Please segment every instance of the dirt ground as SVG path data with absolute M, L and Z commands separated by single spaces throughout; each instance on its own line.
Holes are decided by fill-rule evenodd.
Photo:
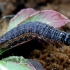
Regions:
M 44 45 L 42 49 L 35 49 L 31 52 L 30 53 L 28 57 L 33 59 L 37 59 L 46 69 L 47 70 L 70 70 L 70 46 L 67 46 L 63 44 L 56 43 L 52 44 L 50 43 L 46 45 Z M 14 14 L 14 15 L 19 11 L 24 8 L 30 8 L 28 7 L 33 8 L 36 10 L 48 10 L 52 9 L 57 11 L 63 14 L 69 18 L 70 20 L 70 0 L 0 0 L 0 18 L 4 17 L 2 16 L 10 15 Z M 7 26 L 8 28 L 9 19 L 4 19 L 4 20 L 0 22 L 0 35 L 2 35 L 6 32 Z M 66 25 L 62 27 L 63 30 L 67 32 L 70 32 L 70 23 L 66 24 Z

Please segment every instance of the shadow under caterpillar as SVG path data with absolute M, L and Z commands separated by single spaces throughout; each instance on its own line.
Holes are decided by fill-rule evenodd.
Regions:
M 50 26 L 49 25 L 45 23 L 39 22 L 35 21 L 37 22 L 27 22 L 24 24 L 22 24 L 14 28 L 6 33 L 2 36 L 0 38 L 0 48 L 12 47 L 17 46 L 32 39 L 32 38 L 36 38 L 36 37 L 40 39 L 46 40 L 49 39 L 55 41 L 61 42 L 67 45 L 70 45 L 70 34 L 66 32 L 62 31 L 58 30 L 60 29 L 55 29 L 54 27 Z

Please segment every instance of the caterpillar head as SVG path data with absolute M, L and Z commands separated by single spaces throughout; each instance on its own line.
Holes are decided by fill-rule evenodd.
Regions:
M 65 38 L 64 42 L 66 45 L 70 45 L 70 33 L 68 33 Z

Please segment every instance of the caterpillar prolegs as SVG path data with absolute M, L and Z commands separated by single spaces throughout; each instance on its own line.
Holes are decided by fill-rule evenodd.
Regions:
M 49 39 L 54 41 L 58 41 L 63 43 L 67 45 L 70 45 L 70 34 L 63 31 L 58 30 L 60 29 L 55 29 L 54 27 L 50 26 L 49 25 L 45 23 L 39 22 L 35 21 L 37 22 L 27 22 L 24 24 L 22 24 L 14 28 L 6 33 L 2 36 L 0 38 L 0 48 L 10 47 L 17 46 L 18 42 L 20 44 L 21 43 L 29 40 L 36 37 L 40 39 L 47 39 L 45 40 Z

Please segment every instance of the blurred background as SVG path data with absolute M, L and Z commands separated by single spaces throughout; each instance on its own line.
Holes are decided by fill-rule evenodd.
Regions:
M 15 14 L 20 10 L 23 8 L 28 8 L 29 7 L 33 8 L 37 10 L 44 9 L 53 9 L 62 13 L 68 17 L 70 18 L 70 8 L 69 10 L 70 4 L 70 0 L 0 0 L 0 17 L 6 15 L 11 14 Z
M 10 18 L 5 18 L 4 16 L 13 15 L 14 15 L 22 9 L 27 8 L 34 8 L 36 10 L 49 10 L 51 9 L 57 11 L 61 13 L 70 19 L 70 0 L 0 0 L 0 19 L 2 19 L 4 17 L 4 19 L 3 20 L 0 20 L 1 21 L 0 24 L 0 36 L 4 34 L 5 33 L 8 26 L 8 25 Z M 55 43 L 54 45 L 46 43 L 48 44 L 46 45 L 41 49 L 35 49 L 29 53 L 29 54 L 28 58 L 37 59 L 46 69 L 47 70 L 70 70 L 70 47 L 62 44 L 62 45 L 57 44 L 59 43 Z M 65 31 L 70 32 L 70 23 L 67 24 L 61 28 Z M 60 46 L 62 48 L 57 48 Z M 32 44 L 31 42 L 30 46 Z M 34 46 L 33 44 L 32 47 Z M 35 46 L 37 46 L 36 44 Z

